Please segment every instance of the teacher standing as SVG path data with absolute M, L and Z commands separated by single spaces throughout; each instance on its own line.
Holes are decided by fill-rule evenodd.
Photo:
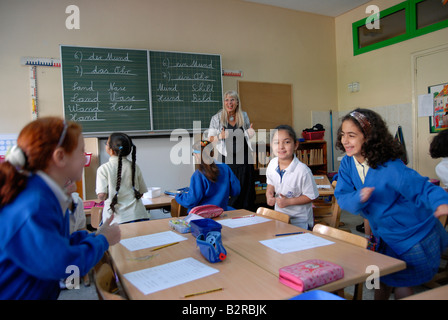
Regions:
M 238 95 L 235 91 L 227 91 L 224 95 L 224 108 L 211 118 L 209 129 L 209 140 L 216 143 L 216 147 L 218 152 L 218 160 L 228 165 L 240 181 L 241 189 L 239 196 L 230 198 L 228 205 L 236 209 L 244 209 L 253 210 L 255 196 L 253 156 L 252 155 L 252 147 L 249 139 L 255 134 L 254 130 L 246 112 L 242 111 Z

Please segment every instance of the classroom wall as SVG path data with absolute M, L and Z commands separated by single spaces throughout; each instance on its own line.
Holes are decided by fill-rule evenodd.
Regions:
M 435 161 L 430 158 L 427 149 L 434 134 L 429 134 L 429 125 L 417 126 L 417 94 L 422 94 L 427 92 L 414 92 L 413 88 L 414 76 L 413 60 L 416 53 L 448 44 L 448 28 L 386 47 L 356 56 L 353 56 L 352 23 L 368 16 L 365 12 L 367 5 L 377 5 L 381 11 L 404 1 L 402 0 L 381 0 L 370 2 L 338 17 L 335 18 L 336 42 L 338 109 L 342 115 L 357 107 L 387 110 L 382 114 L 389 125 L 389 129 L 394 135 L 399 123 L 403 128 L 408 155 L 411 159 L 411 166 L 425 176 L 436 178 L 434 170 Z M 360 92 L 350 93 L 347 87 L 350 82 L 360 82 Z M 416 149 L 416 136 L 424 136 L 425 146 Z M 444 78 L 448 82 L 448 76 Z
M 20 66 L 20 57 L 59 58 L 59 44 L 72 45 L 208 53 L 222 54 L 222 68 L 243 71 L 243 78 L 223 77 L 223 90 L 237 89 L 237 80 L 283 83 L 291 83 L 293 88 L 294 128 L 299 131 L 311 126 L 311 110 L 337 109 L 337 88 L 335 27 L 333 18 L 236 0 L 131 0 L 127 1 L 113 0 L 44 0 L 28 1 L 24 0 L 6 1 L 0 2 L 0 70 L 0 95 L 2 99 L 1 107 L 0 133 L 17 133 L 31 118 L 29 67 Z M 39 116 L 62 115 L 62 98 L 61 75 L 59 68 L 37 67 Z M 80 30 L 68 30 L 64 24 L 68 16 L 65 12 L 67 5 L 77 5 L 80 10 Z M 165 177 L 151 167 L 153 156 L 149 150 L 145 150 L 150 159 L 141 165 L 146 179 L 160 185 Z M 151 148 L 150 143 L 144 144 L 142 148 Z M 167 163 L 165 169 L 173 169 Z M 191 176 L 191 171 L 185 174 Z

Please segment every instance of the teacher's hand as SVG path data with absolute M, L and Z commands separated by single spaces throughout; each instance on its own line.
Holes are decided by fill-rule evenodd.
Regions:
M 251 128 L 247 129 L 247 132 L 249 136 L 249 138 L 253 138 L 251 137 L 255 134 L 255 130 L 253 129 L 253 125 L 251 122 L 250 127 Z

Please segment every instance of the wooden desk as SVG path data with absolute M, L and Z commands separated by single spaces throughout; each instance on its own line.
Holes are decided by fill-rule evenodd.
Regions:
M 278 282 L 278 271 L 281 267 L 306 260 L 317 258 L 334 262 L 342 266 L 345 274 L 343 279 L 333 282 L 317 289 L 328 291 L 335 291 L 364 281 L 371 274 L 366 272 L 366 267 L 370 265 L 378 266 L 381 276 L 405 269 L 405 262 L 395 259 L 334 239 L 319 235 L 334 242 L 334 244 L 317 248 L 285 254 L 281 254 L 263 245 L 258 241 L 274 238 L 276 233 L 297 232 L 303 229 L 277 221 L 273 220 L 263 223 L 234 229 L 223 226 L 222 233 L 222 239 L 227 252 L 227 258 L 223 262 L 212 264 L 207 262 L 196 246 L 196 242 L 190 233 L 184 235 L 188 239 L 170 247 L 159 250 L 152 259 L 144 261 L 131 260 L 136 258 L 152 254 L 151 248 L 132 252 L 120 244 L 113 246 L 109 250 L 122 284 L 131 299 L 181 299 L 188 294 L 222 287 L 225 290 L 193 297 L 187 299 L 237 300 L 254 299 L 287 299 L 299 293 Z M 126 273 L 147 268 L 182 259 L 187 257 L 191 257 L 221 271 L 215 274 L 145 296 L 122 276 Z M 168 223 L 169 219 L 162 219 L 150 221 L 120 225 L 123 239 L 170 230 Z M 246 210 L 227 211 L 222 219 L 249 214 Z
M 263 245 L 258 241 L 276 238 L 275 234 L 303 231 L 305 230 L 292 225 L 273 220 L 271 221 L 239 228 L 230 228 L 223 226 L 222 233 L 222 238 L 224 246 L 236 252 L 250 261 L 272 274 L 278 277 L 278 270 L 282 267 L 310 259 L 321 259 L 333 262 L 343 267 L 344 271 L 344 278 L 320 287 L 318 289 L 332 292 L 359 283 L 364 282 L 371 274 L 366 272 L 366 268 L 371 265 L 377 265 L 380 271 L 380 275 L 386 275 L 404 269 L 406 266 L 405 262 L 332 238 L 324 236 L 319 234 L 318 236 L 334 242 L 334 244 L 311 249 L 283 254 L 277 252 Z M 228 211 L 226 217 L 220 219 L 228 218 L 234 216 L 243 216 L 252 213 L 245 210 Z
M 403 299 L 404 300 L 448 300 L 448 285 L 447 285 L 436 288 L 428 290 L 421 293 L 409 296 Z
M 119 276 L 121 283 L 130 299 L 154 299 L 173 300 L 177 299 L 192 300 L 196 299 L 225 300 L 263 300 L 286 299 L 296 296 L 298 292 L 280 283 L 277 277 L 264 270 L 230 249 L 226 248 L 228 257 L 222 262 L 216 263 L 209 263 L 201 254 L 191 233 L 183 234 L 188 240 L 182 241 L 177 244 L 151 253 L 151 248 L 131 252 L 119 243 L 109 249 L 115 267 Z M 218 270 L 218 273 L 193 281 L 150 294 L 145 295 L 122 276 L 129 272 L 140 270 L 179 260 L 187 257 L 191 257 Z M 170 230 L 168 223 L 169 219 L 157 220 L 120 225 L 123 239 Z M 184 296 L 190 294 L 215 289 L 222 288 L 224 290 L 186 298 Z M 147 261 L 137 261 L 131 259 L 152 254 L 156 255 Z
M 319 194 L 319 196 L 333 196 L 334 194 L 334 188 L 326 175 L 314 175 L 315 181 L 318 186 L 321 185 L 329 186 L 329 188 L 318 188 Z
M 165 194 L 163 194 L 158 197 L 152 198 L 142 198 L 142 201 L 145 206 L 146 209 L 156 209 L 166 207 L 171 205 L 171 200 L 174 199 L 174 196 L 170 196 Z

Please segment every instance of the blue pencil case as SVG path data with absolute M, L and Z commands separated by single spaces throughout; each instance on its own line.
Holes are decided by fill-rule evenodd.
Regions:
M 201 234 L 197 237 L 196 241 L 201 253 L 209 262 L 214 263 L 223 261 L 226 257 L 227 253 L 222 243 L 221 237 L 221 233 L 216 231 L 212 231 L 207 233 L 207 235 Z
M 221 224 L 209 218 L 206 218 L 202 219 L 198 219 L 190 221 L 191 232 L 194 237 L 196 238 L 201 234 L 207 234 L 211 231 L 216 231 L 220 232 L 222 228 Z

